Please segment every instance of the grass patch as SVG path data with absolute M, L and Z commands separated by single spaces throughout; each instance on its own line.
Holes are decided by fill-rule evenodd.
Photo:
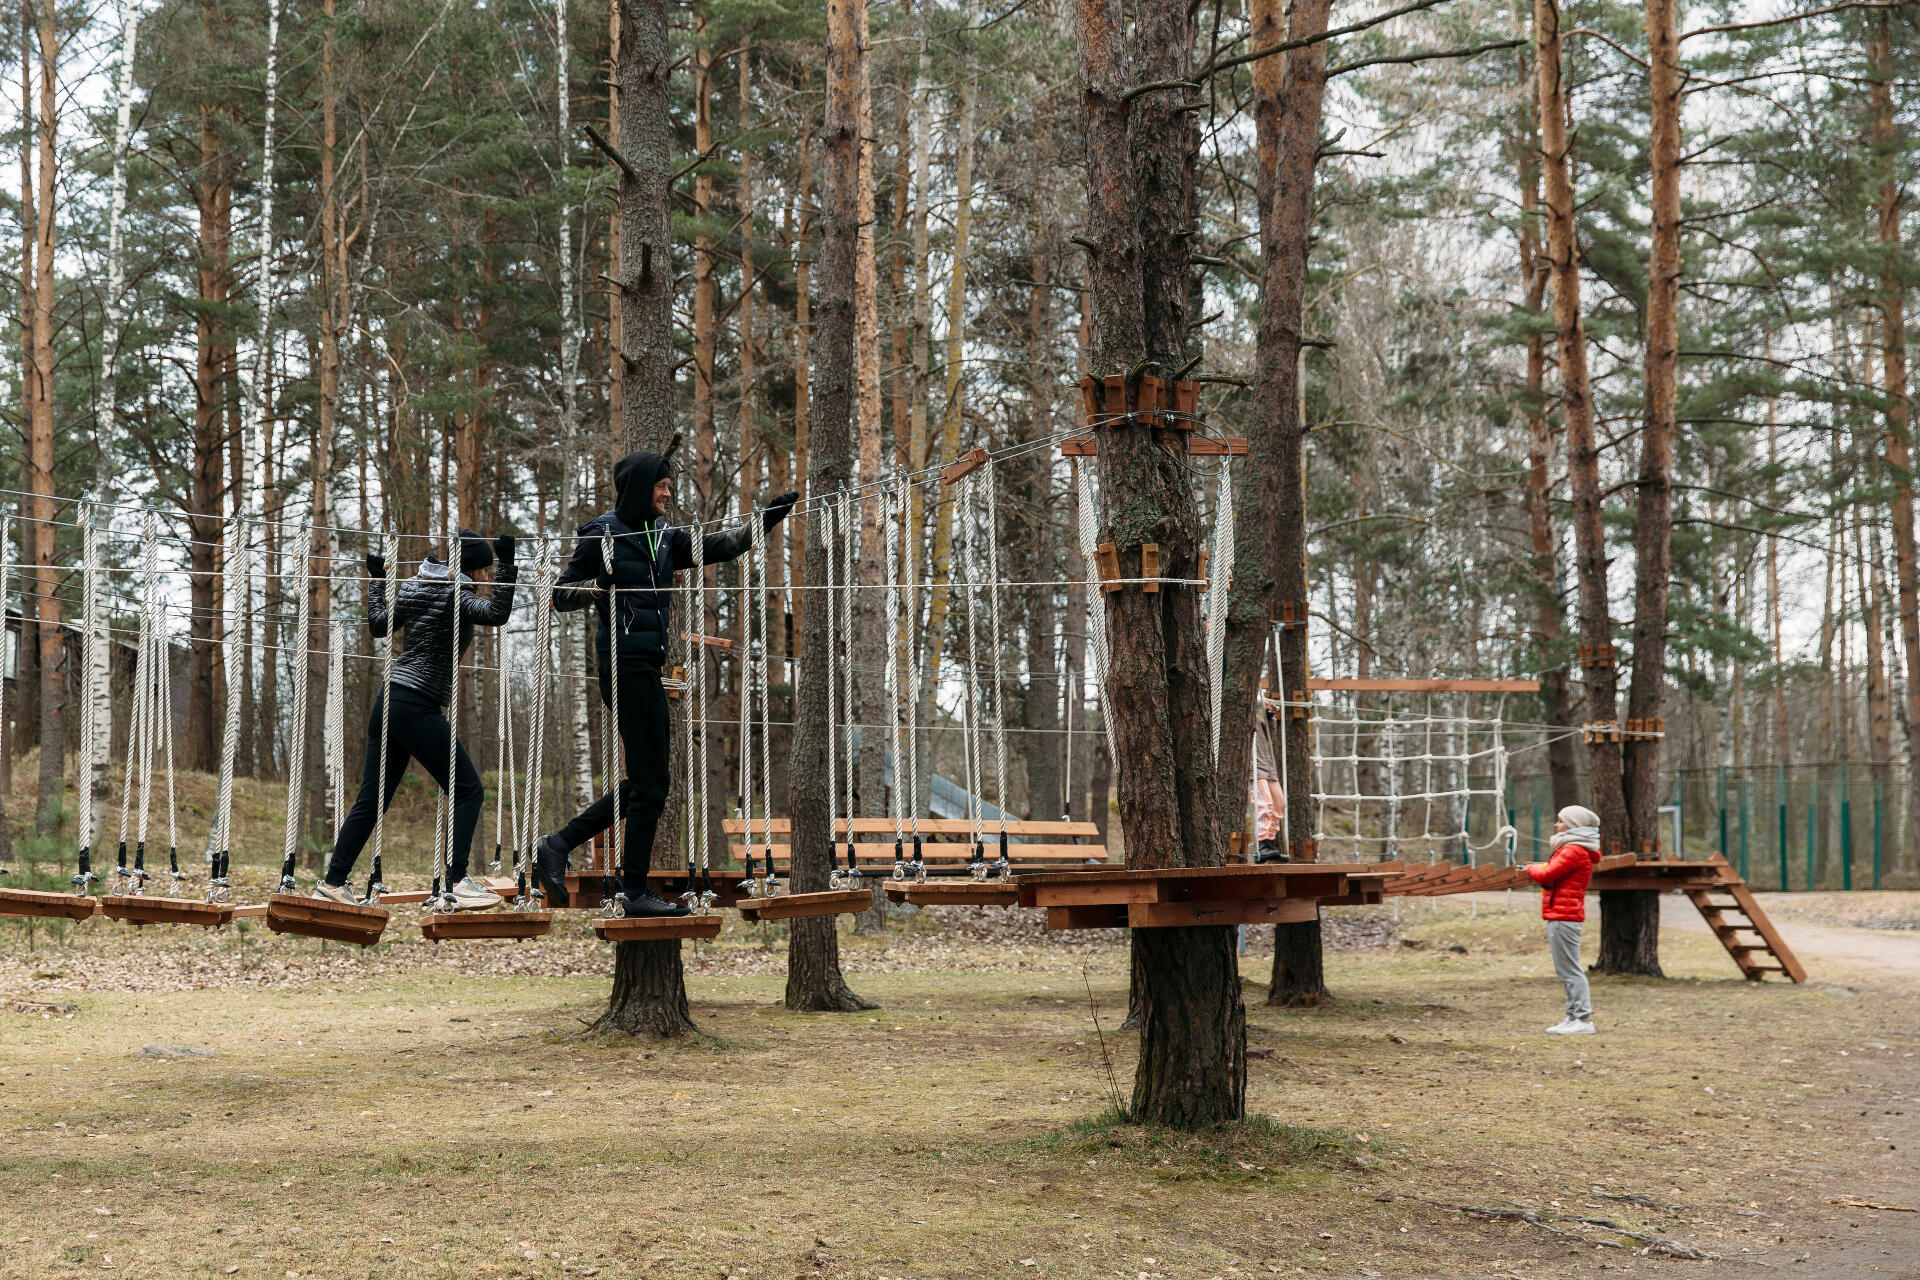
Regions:
M 1093 1162 L 1109 1161 L 1162 1180 L 1210 1179 L 1236 1183 L 1264 1181 L 1282 1171 L 1313 1169 L 1331 1171 L 1355 1168 L 1354 1155 L 1374 1150 L 1368 1138 L 1342 1128 L 1289 1124 L 1267 1115 L 1253 1114 L 1240 1122 L 1197 1132 L 1134 1123 L 1122 1112 L 1112 1107 L 1062 1128 L 1012 1144 L 1013 1151 L 1032 1156 Z

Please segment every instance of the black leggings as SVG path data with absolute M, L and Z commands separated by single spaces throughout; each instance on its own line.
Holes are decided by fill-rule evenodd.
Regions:
M 391 687 L 392 713 L 389 719 L 384 789 L 380 784 L 382 695 L 376 695 L 369 718 L 362 782 L 353 807 L 341 823 L 326 875 L 328 885 L 344 886 L 381 813 L 389 807 L 411 759 L 418 761 L 442 790 L 446 790 L 451 726 L 441 706 L 423 693 L 398 682 Z M 458 746 L 454 767 L 453 806 L 453 848 L 445 886 L 467 876 L 470 846 L 482 812 L 484 793 L 480 777 L 463 744 Z
M 631 898 L 644 889 L 659 821 L 663 813 L 670 785 L 670 723 L 660 669 L 642 664 L 625 664 L 619 672 L 620 705 L 616 720 L 625 762 L 625 775 L 618 790 L 626 821 L 621 858 L 623 889 Z M 601 796 L 555 834 L 569 851 L 612 827 L 615 811 L 612 793 Z M 611 706 L 609 665 L 601 655 L 599 685 L 603 705 Z

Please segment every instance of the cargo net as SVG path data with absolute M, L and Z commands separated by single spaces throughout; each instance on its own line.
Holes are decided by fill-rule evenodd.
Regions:
M 1323 691 L 1309 693 L 1314 757 L 1312 811 L 1322 859 L 1430 861 L 1456 859 L 1472 863 L 1511 860 L 1516 835 L 1506 806 L 1510 727 L 1503 718 L 1504 695 L 1493 702 L 1491 716 L 1468 714 L 1475 693 L 1358 693 Z

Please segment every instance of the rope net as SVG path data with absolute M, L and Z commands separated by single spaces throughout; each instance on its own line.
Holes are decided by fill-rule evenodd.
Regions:
M 1505 806 L 1511 746 L 1503 695 L 1494 695 L 1490 714 L 1475 702 L 1489 696 L 1458 691 L 1425 693 L 1320 691 L 1308 694 L 1313 746 L 1312 837 L 1321 843 L 1323 860 L 1507 860 L 1513 852 L 1514 832 Z M 1271 705 L 1283 716 L 1303 708 L 1297 703 Z

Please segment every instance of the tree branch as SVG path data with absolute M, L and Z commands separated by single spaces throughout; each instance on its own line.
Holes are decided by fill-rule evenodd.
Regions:
M 1280 43 L 1229 58 L 1216 60 L 1196 74 L 1195 79 L 1204 80 L 1219 72 L 1272 56 L 1369 29 L 1397 17 L 1435 7 L 1448 0 L 1415 0 L 1413 2 L 1368 19 L 1314 35 Z
M 1751 22 L 1723 24 L 1691 30 L 1679 35 L 1678 40 L 1683 41 L 1702 35 L 1756 29 L 1785 24 L 1843 11 L 1857 9 L 1895 9 L 1911 7 L 1914 0 L 1847 0 L 1825 8 Z
M 582 128 L 592 143 L 620 168 L 630 181 L 637 183 L 641 181 L 640 176 L 630 161 L 590 123 L 583 123 Z
M 1487 52 L 1516 47 L 1528 43 L 1524 38 L 1512 38 L 1467 48 L 1447 50 L 1428 50 L 1399 55 L 1386 55 L 1361 59 L 1331 68 L 1327 73 L 1328 79 L 1365 68 L 1380 65 L 1413 63 L 1428 60 L 1470 58 Z

